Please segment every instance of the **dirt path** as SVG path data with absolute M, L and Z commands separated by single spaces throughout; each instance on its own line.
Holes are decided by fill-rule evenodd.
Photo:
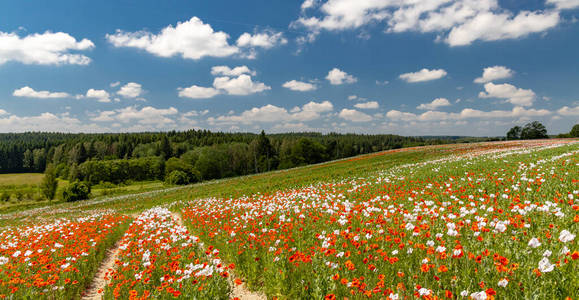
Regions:
M 228 280 L 228 281 L 232 289 L 231 297 L 232 299 L 237 298 L 243 300 L 265 300 L 268 298 L 261 293 L 254 292 L 247 290 L 244 283 L 237 285 L 233 282 L 238 278 L 232 273 Z M 184 224 L 180 214 L 173 212 L 172 215 L 175 220 L 179 225 L 184 226 Z
M 119 253 L 119 248 L 121 240 L 120 238 L 113 247 L 107 250 L 107 253 L 98 270 L 93 280 L 87 289 L 83 294 L 81 300 L 101 300 L 103 293 L 98 293 L 99 290 L 104 290 L 106 286 L 111 280 L 105 280 L 106 273 L 113 269 L 114 265 Z

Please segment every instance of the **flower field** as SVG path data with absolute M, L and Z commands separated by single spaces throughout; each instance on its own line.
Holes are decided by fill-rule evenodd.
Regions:
M 106 275 L 112 279 L 105 292 L 104 299 L 145 299 L 150 298 L 159 299 L 181 297 L 188 299 L 228 299 L 229 289 L 227 281 L 229 267 L 224 264 L 219 258 L 219 250 L 209 247 L 204 251 L 198 237 L 190 235 L 185 227 L 178 225 L 168 209 L 161 208 L 153 208 L 142 213 L 133 223 L 126 232 L 121 241 L 119 257 L 116 262 L 116 268 Z
M 5 229 L 0 232 L 0 298 L 6 298 L 19 299 L 40 297 L 54 299 L 77 299 L 90 281 L 104 255 L 105 251 L 122 233 L 128 220 L 127 216 L 106 212 L 102 212 L 74 219 L 57 219 L 53 222 L 41 225 Z
M 215 198 L 191 201 L 183 210 L 184 218 L 201 239 L 221 249 L 224 258 L 235 263 L 238 271 L 251 287 L 264 290 L 268 296 L 284 298 L 333 299 L 374 297 L 395 299 L 408 297 L 485 299 L 495 297 L 500 299 L 549 298 L 563 299 L 567 296 L 579 295 L 579 255 L 575 235 L 579 226 L 579 198 L 577 146 L 546 145 L 533 149 L 520 149 L 508 151 L 486 151 L 477 155 L 453 156 L 335 182 L 321 183 L 304 188 L 226 200 Z
M 20 298 L 79 299 L 95 279 L 107 280 L 97 294 L 105 299 L 227 299 L 238 297 L 234 290 L 245 287 L 269 298 L 286 299 L 453 299 L 576 299 L 579 294 L 579 251 L 577 234 L 579 230 L 579 142 L 572 140 L 550 140 L 546 141 L 491 143 L 401 149 L 282 172 L 193 186 L 190 190 L 178 190 L 147 196 L 103 199 L 91 204 L 34 210 L 17 214 L 25 217 L 0 230 L 0 298 Z M 103 273 L 105 278 L 93 278 L 108 249 L 116 249 L 114 266 Z M 84 217 L 60 217 L 75 212 L 84 212 Z

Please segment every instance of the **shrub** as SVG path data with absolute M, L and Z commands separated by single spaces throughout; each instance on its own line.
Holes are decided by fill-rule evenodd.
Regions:
M 8 192 L 4 191 L 0 194 L 0 201 L 5 202 L 9 201 L 10 199 L 10 194 Z
M 91 191 L 90 187 L 87 183 L 76 181 L 69 184 L 63 191 L 62 197 L 65 202 L 71 202 L 88 199 Z
M 45 174 L 40 186 L 42 194 L 49 200 L 53 200 L 56 193 L 58 182 L 55 169 L 50 164 L 45 171 Z
M 190 183 L 188 174 L 182 171 L 176 170 L 170 173 L 165 177 L 165 181 L 167 184 L 176 185 L 185 185 Z

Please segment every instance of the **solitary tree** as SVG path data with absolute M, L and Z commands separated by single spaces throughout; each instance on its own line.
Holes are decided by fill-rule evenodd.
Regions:
M 45 197 L 49 200 L 53 200 L 56 193 L 56 192 L 58 184 L 58 181 L 55 170 L 52 164 L 49 164 L 45 170 L 45 174 L 40 186 L 41 187 L 41 191 Z
M 506 136 L 507 140 L 517 140 L 521 138 L 521 130 L 522 130 L 520 126 L 514 126 L 508 131 Z
M 572 137 L 579 137 L 579 124 L 575 124 L 569 134 Z
M 532 122 L 525 125 L 521 132 L 521 139 L 537 139 L 548 138 L 547 131 L 547 130 L 544 125 L 537 121 Z

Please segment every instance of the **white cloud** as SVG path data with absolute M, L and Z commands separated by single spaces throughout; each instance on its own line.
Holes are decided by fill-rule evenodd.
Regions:
M 499 98 L 504 99 L 514 105 L 519 106 L 531 106 L 535 98 L 535 94 L 531 89 L 527 90 L 516 87 L 510 84 L 494 84 L 490 82 L 484 85 L 484 87 L 486 92 L 480 92 L 479 95 L 480 98 Z
M 197 111 L 193 110 L 183 114 L 183 116 L 188 117 L 194 117 L 203 116 L 209 113 L 209 110 Z
M 353 122 L 368 122 L 372 120 L 372 117 L 369 115 L 359 111 L 351 109 L 342 109 L 339 114 L 338 116 L 343 119 Z
M 312 34 L 317 36 L 321 30 L 338 31 L 356 29 L 372 24 L 381 23 L 386 25 L 386 32 L 406 32 L 410 31 L 426 33 L 438 33 L 437 40 L 442 40 L 452 46 L 467 45 L 477 40 L 488 41 L 519 38 L 532 33 L 542 32 L 554 27 L 560 20 L 558 10 L 548 9 L 544 11 L 520 11 L 516 15 L 505 9 L 500 7 L 498 0 L 430 0 L 416 1 L 384 0 L 362 1 L 340 0 L 327 0 L 312 17 L 302 15 L 292 23 L 292 27 L 306 27 Z M 558 9 L 571 9 L 579 6 L 579 0 L 546 0 Z M 311 7 L 309 2 L 302 5 Z
M 89 89 L 86 93 L 85 97 L 88 98 L 98 99 L 96 100 L 99 102 L 106 103 L 111 102 L 110 98 L 110 94 L 106 91 L 105 90 L 101 90 Z
M 213 82 L 213 87 L 203 87 L 195 85 L 185 88 L 178 88 L 179 96 L 188 98 L 199 99 L 211 98 L 219 94 L 240 95 L 248 95 L 258 93 L 266 90 L 270 90 L 272 88 L 260 82 L 254 82 L 249 74 L 255 74 L 255 72 L 251 70 L 246 66 L 239 66 L 232 69 L 227 66 L 214 66 L 211 71 L 211 75 L 226 75 L 224 76 L 215 78 Z
M 238 47 L 254 47 L 252 48 L 260 47 L 265 49 L 269 49 L 274 47 L 274 46 L 287 44 L 288 40 L 283 37 L 283 33 L 281 32 L 266 31 L 261 33 L 254 33 L 253 35 L 249 33 L 244 33 L 238 38 L 236 43 Z
M 321 118 L 321 113 L 333 111 L 333 105 L 330 101 L 316 102 L 312 101 L 300 107 L 295 107 L 289 112 L 284 108 L 269 104 L 261 107 L 255 107 L 249 110 L 244 111 L 239 115 L 226 115 L 207 118 L 210 125 L 218 124 L 223 125 L 240 124 L 266 123 L 283 122 L 302 122 L 315 120 Z
M 412 113 L 397 111 L 399 110 L 391 110 L 386 113 L 386 117 L 393 120 L 402 120 L 407 121 L 416 119 L 417 115 Z
M 367 101 L 369 102 L 358 103 L 353 106 L 360 109 L 378 109 L 379 107 L 379 103 L 375 101 Z
M 290 80 L 292 81 L 285 82 L 282 86 L 291 90 L 296 91 L 300 91 L 302 92 L 315 90 L 317 88 L 316 85 L 310 83 L 294 80 Z
M 424 68 L 419 71 L 415 72 L 400 74 L 399 78 L 406 81 L 410 83 L 419 82 L 429 81 L 439 79 L 447 75 L 446 71 L 442 69 L 435 69 L 431 70 Z
M 2 109 L 0 109 L 0 116 L 6 115 L 10 114 L 8 112 Z
M 389 84 L 389 81 L 386 80 L 382 81 L 376 80 L 376 85 L 385 85 Z
M 137 98 L 141 96 L 143 92 L 142 87 L 142 85 L 134 82 L 130 82 L 125 85 L 121 87 L 119 91 L 116 93 L 126 98 Z
M 13 91 L 13 96 L 19 97 L 36 98 L 43 99 L 66 98 L 70 97 L 69 93 L 61 92 L 39 91 L 37 91 L 32 88 L 28 86 L 26 86 L 21 88 Z
M 116 81 L 116 82 L 109 83 L 111 84 L 109 85 L 111 88 L 119 86 L 121 83 L 120 81 Z
M 79 54 L 70 53 L 73 51 L 78 51 L 89 50 L 95 46 L 90 40 L 86 39 L 78 41 L 67 33 L 59 32 L 53 33 L 48 31 L 41 34 L 37 33 L 22 37 L 19 36 L 15 33 L 10 33 L 0 32 L 0 65 L 10 61 L 14 61 L 26 64 L 53 65 L 73 64 L 78 65 L 87 65 L 92 61 L 89 57 Z
M 126 32 L 118 30 L 113 34 L 106 34 L 107 40 L 116 47 L 129 47 L 142 49 L 152 54 L 163 57 L 170 57 L 178 55 L 188 59 L 199 59 L 207 56 L 214 57 L 226 57 L 238 53 L 239 49 L 235 46 L 229 44 L 227 40 L 229 35 L 221 31 L 215 32 L 209 24 L 204 24 L 198 17 L 193 17 L 189 20 L 184 22 L 180 22 L 174 27 L 170 25 L 162 29 L 160 33 L 154 34 L 146 31 L 130 32 Z
M 58 115 L 52 113 L 46 112 L 36 116 L 21 116 L 11 115 L 5 118 L 0 118 L 0 126 L 3 132 L 26 132 L 31 131 L 54 132 L 102 132 L 107 131 L 107 129 L 93 124 L 83 124 L 79 119 L 70 117 L 66 114 Z
M 468 45 L 477 40 L 490 41 L 519 38 L 532 33 L 542 32 L 555 26 L 559 23 L 559 15 L 558 11 L 536 12 L 522 11 L 514 17 L 508 13 L 501 13 L 497 14 L 490 12 L 482 13 L 471 19 L 459 26 L 452 29 L 448 35 L 446 42 L 451 46 L 461 46 Z
M 436 98 L 438 99 L 434 99 L 432 102 L 428 103 L 424 103 L 417 106 L 417 109 L 424 110 L 435 110 L 439 108 L 439 107 L 450 106 L 451 104 L 448 99 L 444 98 Z
M 236 78 L 224 77 L 218 77 L 214 79 L 213 86 L 217 89 L 225 91 L 228 95 L 247 95 L 261 92 L 266 90 L 270 90 L 272 88 L 260 82 L 253 82 L 251 76 L 243 74 Z
M 318 102 L 310 101 L 310 102 L 302 106 L 302 111 L 307 111 L 316 112 L 318 113 L 332 111 L 333 109 L 333 104 L 329 101 Z
M 139 109 L 133 106 L 127 107 L 111 111 L 103 111 L 91 119 L 93 121 L 104 122 L 119 121 L 117 122 L 127 123 L 134 121 L 142 125 L 154 125 L 158 127 L 176 123 L 175 121 L 168 117 L 178 114 L 178 110 L 173 107 L 166 109 L 159 109 L 149 106 Z
M 563 107 L 556 112 L 560 115 L 567 116 L 579 116 L 579 106 L 571 107 L 565 106 Z
M 220 92 L 220 91 L 214 88 L 210 87 L 201 87 L 196 85 L 192 85 L 191 87 L 184 88 L 180 88 L 178 93 L 179 97 L 197 99 L 202 99 L 211 98 L 221 93 Z
M 486 119 L 505 118 L 537 117 L 546 116 L 552 114 L 551 111 L 544 109 L 528 109 L 518 106 L 509 111 L 500 110 L 488 111 L 484 111 L 468 108 L 463 109 L 460 113 L 452 113 L 436 111 L 428 111 L 418 115 L 416 114 L 394 110 L 387 112 L 386 117 L 394 121 L 436 121 L 459 120 L 478 118 Z
M 343 71 L 337 68 L 332 68 L 334 69 L 330 70 L 326 78 L 332 85 L 340 85 L 345 83 L 349 84 L 357 82 L 357 78 Z
M 230 67 L 226 66 L 216 66 L 212 67 L 211 72 L 212 75 L 234 76 L 238 76 L 242 74 L 249 74 L 255 76 L 257 72 L 250 70 L 247 66 L 243 65 L 245 66 L 239 66 L 232 69 Z
M 302 4 L 301 5 L 301 10 L 304 11 L 308 9 L 313 7 L 315 4 L 316 0 L 304 0 Z
M 492 66 L 494 67 L 490 67 L 484 68 L 482 76 L 475 79 L 474 82 L 477 83 L 485 83 L 493 81 L 500 79 L 511 78 L 514 72 L 510 69 L 506 67 L 502 66 Z
M 573 9 L 579 7 L 579 0 L 547 0 L 546 3 L 549 4 L 555 5 L 558 9 Z

